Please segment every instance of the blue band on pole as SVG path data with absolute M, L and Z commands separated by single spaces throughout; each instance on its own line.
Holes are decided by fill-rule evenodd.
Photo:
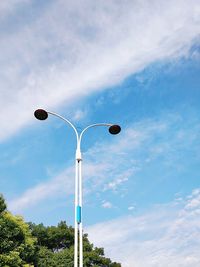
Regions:
M 81 221 L 81 206 L 77 206 L 77 223 L 80 223 Z

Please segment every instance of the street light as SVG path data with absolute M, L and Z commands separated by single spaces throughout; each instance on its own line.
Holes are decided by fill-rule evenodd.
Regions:
M 79 134 L 77 130 L 73 124 L 68 120 L 60 115 L 53 112 L 47 111 L 43 109 L 39 109 L 35 110 L 34 115 L 38 120 L 45 120 L 47 119 L 49 114 L 53 115 L 63 120 L 72 127 L 76 135 L 77 144 L 75 158 L 75 224 L 74 253 L 74 267 L 78 267 L 78 258 L 79 260 L 79 267 L 83 267 L 83 240 L 82 217 L 82 163 L 81 146 L 81 142 L 83 134 L 90 128 L 98 126 L 105 126 L 109 127 L 109 132 L 114 135 L 118 134 L 121 130 L 121 127 L 118 125 L 107 123 L 102 123 L 92 124 L 83 129 L 81 133 Z M 78 247 L 79 249 L 79 257 L 78 254 Z M 79 236 L 79 243 L 78 240 L 78 234 Z

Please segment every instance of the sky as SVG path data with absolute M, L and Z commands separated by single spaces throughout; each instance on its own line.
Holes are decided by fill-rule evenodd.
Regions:
M 84 190 L 83 217 L 84 232 L 89 234 L 89 239 L 97 246 L 104 247 L 106 256 L 114 260 L 122 263 L 122 267 L 200 267 L 199 247 L 200 243 L 200 0 L 178 0 L 174 1 L 152 0 L 103 0 L 99 1 L 85 0 L 50 0 L 46 1 L 22 0 L 0 1 L 0 119 L 1 123 L 0 140 L 0 191 L 6 199 L 9 211 L 23 216 L 25 220 L 48 225 L 55 225 L 62 220 L 73 226 L 74 218 L 74 168 L 76 141 L 73 130 L 61 120 L 51 115 L 46 121 L 37 121 L 33 115 L 35 109 L 42 108 L 60 114 L 72 122 L 79 132 L 87 126 L 94 123 L 110 123 L 119 124 L 123 131 L 118 135 L 109 135 L 107 127 L 98 127 L 88 130 L 83 139 L 82 145 L 83 161 L 83 186 Z

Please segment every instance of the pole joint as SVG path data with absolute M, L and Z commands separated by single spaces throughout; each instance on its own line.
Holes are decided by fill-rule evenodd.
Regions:
M 80 149 L 77 149 L 76 152 L 76 159 L 78 162 L 82 160 L 82 155 Z

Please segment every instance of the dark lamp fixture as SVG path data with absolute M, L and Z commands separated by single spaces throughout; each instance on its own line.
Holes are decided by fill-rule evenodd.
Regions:
M 48 118 L 48 114 L 45 110 L 41 109 L 37 109 L 34 113 L 34 116 L 39 120 L 46 120 Z
M 118 134 L 119 132 L 120 134 L 121 128 L 119 125 L 113 125 L 109 127 L 109 132 L 114 135 Z

